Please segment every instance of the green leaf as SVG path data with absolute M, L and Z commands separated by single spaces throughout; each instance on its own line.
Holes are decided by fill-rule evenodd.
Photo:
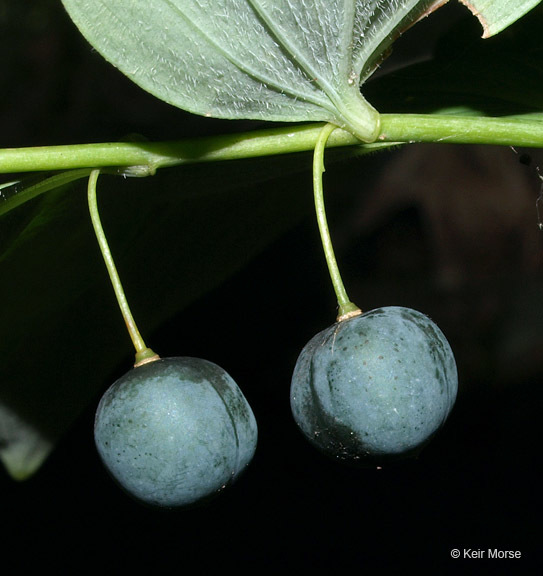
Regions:
M 539 4 L 542 0 L 461 0 L 462 3 L 466 5 L 479 20 L 483 28 L 483 37 L 487 38 L 497 34 L 509 26 L 520 18 L 529 11 Z
M 343 0 L 316 0 L 310 3 L 287 0 L 135 0 L 129 3 L 116 0 L 62 0 L 69 14 L 86 38 L 101 54 L 141 87 L 163 100 L 188 111 L 205 116 L 235 119 L 243 118 L 276 121 L 327 121 L 349 130 L 364 141 L 374 141 L 378 133 L 378 114 L 360 93 L 359 83 L 369 76 L 397 35 L 435 4 L 435 0 L 404 0 L 400 2 L 387 2 Z

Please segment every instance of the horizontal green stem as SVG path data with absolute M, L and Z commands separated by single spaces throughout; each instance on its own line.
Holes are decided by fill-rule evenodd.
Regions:
M 242 133 L 165 142 L 126 142 L 0 149 L 0 173 L 11 174 L 27 172 L 67 171 L 19 191 L 16 186 L 0 186 L 0 215 L 31 199 L 57 186 L 86 176 L 95 168 L 131 176 L 146 176 L 154 174 L 157 169 L 187 164 L 306 152 L 314 149 L 323 124 L 306 124 L 308 125 L 281 126 L 268 129 Z M 543 120 L 541 115 L 531 115 L 495 118 L 474 116 L 386 114 L 381 116 L 381 132 L 376 143 L 363 144 L 347 131 L 335 129 L 327 143 L 327 147 L 353 147 L 353 153 L 361 154 L 403 143 L 428 142 L 499 145 L 522 147 L 543 147 Z
M 236 134 L 215 136 L 167 142 L 127 142 L 17 148 L 0 150 L 0 173 L 6 173 L 57 170 L 68 170 L 76 168 L 113 167 L 128 167 L 128 175 L 151 175 L 156 169 L 187 164 L 285 154 L 312 150 L 322 125 L 283 126 L 276 128 Z M 359 144 L 358 140 L 345 131 L 329 145 L 341 146 Z
M 167 142 L 127 142 L 0 149 L 0 173 L 9 173 L 56 170 L 66 170 L 78 168 L 131 167 L 130 175 L 151 175 L 156 169 L 190 163 L 217 161 L 309 151 L 314 149 L 322 124 L 305 125 L 285 126 L 251 132 Z M 543 121 L 525 116 L 496 118 L 484 117 L 436 115 L 383 114 L 381 118 L 382 131 L 376 144 L 363 144 L 347 131 L 336 130 L 326 146 L 332 147 L 357 145 L 370 150 L 384 144 L 423 142 L 444 142 L 462 144 L 474 144 L 507 145 L 523 147 L 543 147 Z
M 443 115 L 382 115 L 382 129 L 378 141 L 407 143 L 426 142 L 437 142 L 461 144 L 476 144 L 527 147 L 539 148 L 543 146 L 543 116 L 539 114 L 533 115 L 498 117 L 456 116 L 447 114 Z

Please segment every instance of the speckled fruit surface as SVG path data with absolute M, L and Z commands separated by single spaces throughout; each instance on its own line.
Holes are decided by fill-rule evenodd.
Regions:
M 133 369 L 114 383 L 103 395 L 97 409 L 94 429 L 95 443 L 101 459 L 111 474 L 129 494 L 146 504 L 163 507 L 181 507 L 195 504 L 218 493 L 237 478 L 250 462 L 255 452 L 257 440 L 257 426 L 253 412 L 235 381 L 220 367 L 205 360 L 186 357 L 161 359 Z
M 371 464 L 396 460 L 417 454 L 444 424 L 454 405 L 458 386 L 457 368 L 452 350 L 444 335 L 434 322 L 420 312 L 405 307 L 386 307 L 376 309 L 330 326 L 311 339 L 302 351 L 297 361 L 291 382 L 291 407 L 294 419 L 309 441 L 329 456 L 355 464 Z

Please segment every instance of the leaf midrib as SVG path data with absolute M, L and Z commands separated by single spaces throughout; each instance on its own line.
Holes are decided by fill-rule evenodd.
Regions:
M 254 0 L 247 0 L 248 2 L 259 16 L 277 43 L 285 49 L 294 63 L 299 63 L 301 68 L 320 88 L 332 105 L 320 105 L 324 108 L 330 111 L 336 116 L 340 107 L 337 103 L 341 101 L 336 89 L 329 83 L 327 78 L 324 77 L 314 69 L 312 65 L 301 55 L 296 46 L 287 36 L 285 36 L 264 11 L 255 4 Z M 354 25 L 354 8 L 352 13 Z M 348 29 L 345 25 L 342 30 Z M 350 30 L 352 31 L 352 25 Z

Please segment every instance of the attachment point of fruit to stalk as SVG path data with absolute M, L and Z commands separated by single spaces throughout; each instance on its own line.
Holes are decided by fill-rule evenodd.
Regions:
M 339 314 L 336 319 L 337 322 L 341 322 L 360 315 L 364 312 L 359 308 L 356 305 L 352 304 L 353 307 L 347 310 L 342 307 Z
M 136 353 L 135 360 L 134 368 L 137 368 L 143 365 L 159 360 L 160 356 L 153 351 L 151 348 L 146 348 Z

